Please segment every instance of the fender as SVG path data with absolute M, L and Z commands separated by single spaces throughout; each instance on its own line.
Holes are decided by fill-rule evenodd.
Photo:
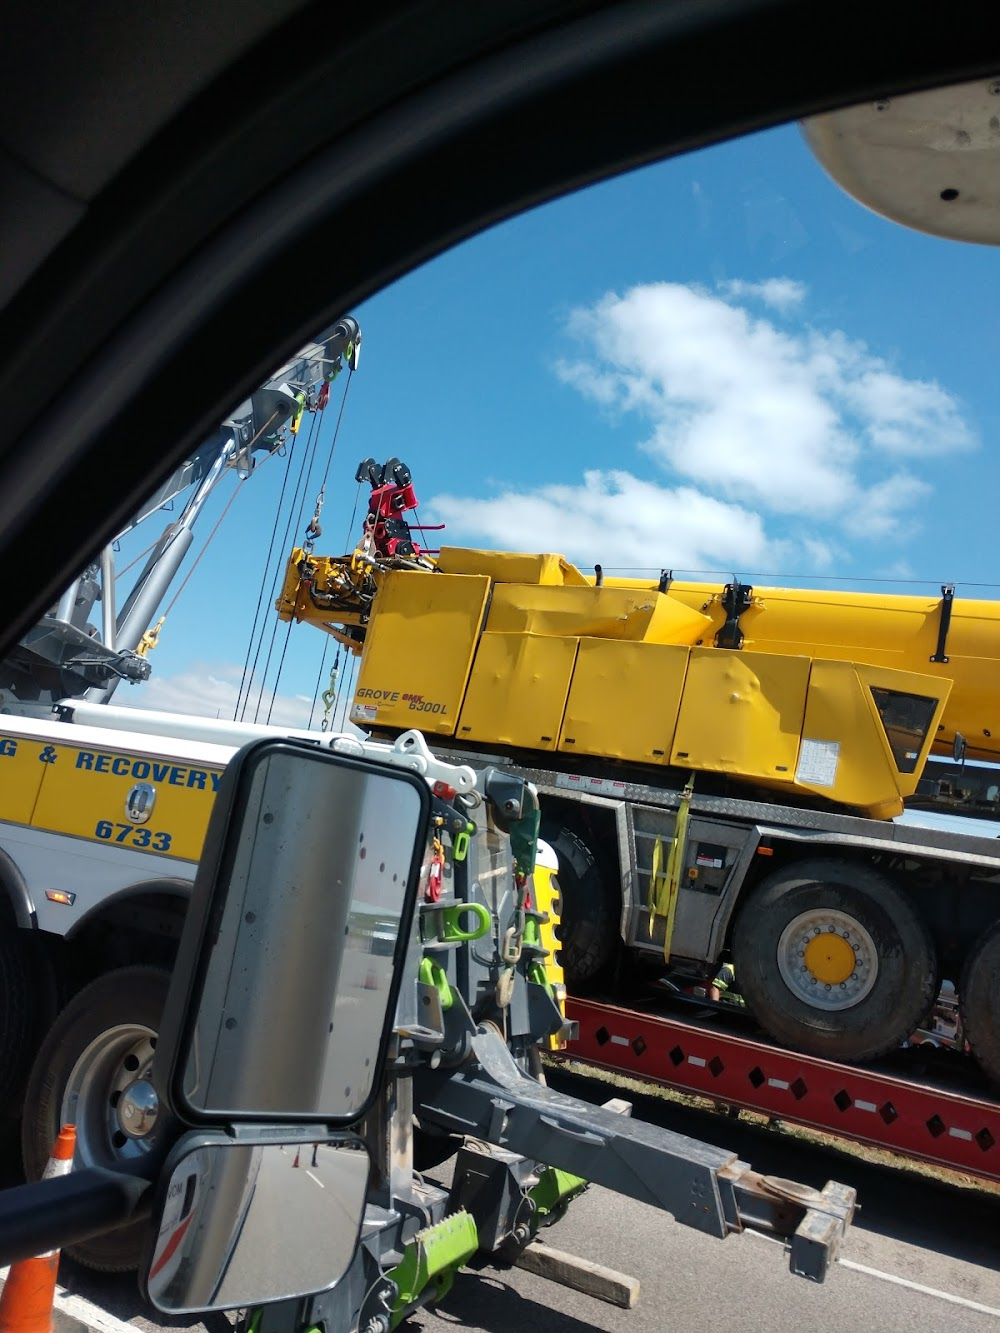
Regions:
M 111 910 L 130 900 L 160 896 L 172 897 L 187 902 L 191 896 L 193 881 L 175 877 L 159 879 L 141 880 L 125 886 L 109 894 L 77 919 L 63 937 L 67 942 L 71 942 L 88 926 Z
M 36 913 L 27 884 L 16 863 L 7 853 L 0 847 L 0 891 L 11 907 L 17 926 L 23 929 L 36 930 L 38 926 Z

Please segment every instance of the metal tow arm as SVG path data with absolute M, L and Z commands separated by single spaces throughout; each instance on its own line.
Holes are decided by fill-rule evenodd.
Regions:
M 856 1191 L 831 1182 L 822 1191 L 760 1175 L 731 1153 L 559 1093 L 523 1075 L 495 1030 L 480 1026 L 472 1035 L 473 1058 L 479 1067 L 463 1071 L 418 1071 L 413 1083 L 417 1119 L 448 1131 L 478 1138 L 670 1212 L 679 1221 L 720 1238 L 750 1228 L 790 1239 L 790 1271 L 822 1283 L 855 1211 Z

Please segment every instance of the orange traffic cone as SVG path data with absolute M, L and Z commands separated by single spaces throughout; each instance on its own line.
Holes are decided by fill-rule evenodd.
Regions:
M 60 1251 L 54 1251 L 46 1255 L 20 1261 L 11 1266 L 0 1296 L 0 1333 L 52 1333 L 52 1318 Z M 43 1175 L 43 1179 L 67 1174 L 72 1168 L 75 1145 L 75 1127 L 65 1125 L 60 1132 Z
M 300 1165 L 300 1150 L 297 1150 L 293 1164 L 293 1168 L 298 1168 Z M 0 1329 L 0 1333 L 4 1333 L 1 1327 Z

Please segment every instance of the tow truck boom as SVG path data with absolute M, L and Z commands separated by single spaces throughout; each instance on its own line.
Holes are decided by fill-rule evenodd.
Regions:
M 233 469 L 249 476 L 259 455 L 275 453 L 304 412 L 324 406 L 328 387 L 345 363 L 355 367 L 362 334 L 356 320 L 346 316 L 277 370 L 271 378 L 240 405 L 179 469 L 167 480 L 95 563 L 78 576 L 51 610 L 0 663 L 0 707 L 4 712 L 46 716 L 58 700 L 72 696 L 106 703 L 122 680 L 142 682 L 151 670 L 146 655 L 157 610 L 192 543 L 194 528 L 211 493 Z M 164 529 L 124 599 L 116 597 L 115 545 L 120 538 L 189 490 L 190 494 L 178 518 Z M 101 604 L 100 625 L 90 623 L 97 602 Z

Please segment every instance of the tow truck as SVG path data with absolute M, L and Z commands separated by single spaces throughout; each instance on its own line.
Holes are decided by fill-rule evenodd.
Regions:
M 163 620 L 161 605 L 213 490 L 232 468 L 249 477 L 255 460 L 290 445 L 306 412 L 321 412 L 341 365 L 356 366 L 361 329 L 346 317 L 272 376 L 141 510 L 136 526 L 188 491 L 181 513 L 155 542 L 130 594 L 116 613 L 114 551 L 82 575 L 4 662 L 4 719 L 0 731 L 0 872 L 7 915 L 0 938 L 5 990 L 3 1088 L 9 1110 L 21 1113 L 24 1162 L 29 1179 L 42 1176 L 54 1134 L 65 1122 L 76 1125 L 76 1173 L 154 1175 L 171 1145 L 169 1112 L 181 1094 L 165 1086 L 156 1053 L 169 1018 L 171 980 L 196 922 L 197 879 L 213 868 L 211 827 L 250 816 L 224 799 L 248 745 L 284 746 L 305 768 L 320 753 L 362 785 L 368 768 L 415 775 L 432 804 L 429 833 L 422 835 L 409 918 L 378 878 L 351 900 L 343 924 L 349 947 L 328 983 L 338 994 L 333 1029 L 356 1034 L 351 1056 L 337 1055 L 336 1078 L 380 1090 L 377 1108 L 352 1105 L 352 1122 L 366 1109 L 364 1161 L 373 1161 L 372 1184 L 357 1202 L 366 1219 L 356 1278 L 316 1302 L 317 1317 L 338 1328 L 395 1326 L 404 1313 L 445 1292 L 455 1269 L 476 1253 L 521 1250 L 592 1181 L 635 1195 L 718 1237 L 757 1224 L 789 1236 L 792 1271 L 823 1281 L 854 1210 L 854 1192 L 834 1183 L 817 1192 L 761 1179 L 734 1157 L 632 1121 L 621 1106 L 596 1110 L 546 1088 L 540 1052 L 561 1048 L 572 1031 L 553 937 L 560 917 L 555 857 L 538 836 L 537 794 L 522 777 L 440 761 L 413 730 L 388 745 L 337 735 L 118 707 L 111 702 L 119 683 L 144 681 Z M 153 1243 L 142 1221 L 71 1238 L 67 1248 L 76 1260 L 104 1272 L 143 1268 L 153 1303 L 225 1301 L 225 1286 L 199 1276 L 237 1261 L 235 1241 L 264 1191 L 269 1155 L 255 1142 L 218 1177 L 209 1144 L 198 1141 L 167 1190 Z M 399 853 L 390 804 L 362 834 L 382 869 Z M 385 1068 L 374 1030 L 364 1041 L 366 1010 L 397 992 Z M 293 921 L 273 919 L 274 948 L 310 977 Z M 426 1186 L 416 1168 L 458 1154 L 452 1191 Z M 301 926 L 322 944 L 314 974 L 330 965 L 323 900 Z M 335 829 L 355 811 L 357 796 L 345 789 L 324 815 Z M 283 1013 L 299 1027 L 318 1009 L 313 993 Z M 305 825 L 295 832 L 313 881 L 317 864 Z
M 571 1030 L 546 933 L 557 925 L 558 889 L 539 840 L 537 794 L 524 778 L 438 760 L 417 731 L 386 745 L 345 734 L 292 738 L 275 729 L 230 757 L 215 802 L 175 963 L 175 984 L 163 986 L 161 1012 L 148 1014 L 142 1045 L 103 1016 L 113 972 L 76 997 L 102 1033 L 91 1045 L 129 1044 L 111 1106 L 85 1106 L 83 1082 L 64 1092 L 63 1112 L 87 1133 L 97 1112 L 109 1113 L 131 1148 L 110 1168 L 82 1158 L 71 1178 L 76 1200 L 99 1184 L 92 1209 L 73 1208 L 68 1252 L 104 1268 L 138 1266 L 151 1304 L 166 1313 L 252 1305 L 245 1328 L 297 1328 L 301 1319 L 339 1329 L 392 1329 L 411 1311 L 446 1294 L 456 1270 L 475 1255 L 515 1257 L 590 1184 L 601 1184 L 670 1211 L 678 1220 L 719 1238 L 752 1227 L 787 1238 L 792 1272 L 823 1282 L 855 1210 L 855 1191 L 830 1181 L 821 1191 L 761 1176 L 734 1155 L 636 1121 L 619 1100 L 599 1109 L 548 1088 L 540 1069 L 539 1045 L 560 1045 Z M 272 1216 L 291 1205 L 295 1233 L 298 1158 L 310 1147 L 321 1186 L 327 1171 L 335 1213 L 321 1221 L 321 1258 L 303 1237 L 273 1266 Z M 429 1184 L 416 1167 L 456 1156 L 451 1188 Z M 0 1196 L 0 1253 L 17 1255 L 22 1241 L 11 1241 Z M 415 1130 L 425 1137 L 424 1160 L 415 1157 Z M 315 1275 L 337 1264 L 336 1284 Z M 244 1107 L 254 1121 L 238 1129 Z M 143 1187 L 159 1177 L 159 1195 Z
M 148 1018 L 142 1056 L 133 1042 L 111 1110 L 134 1151 L 108 1168 L 83 1160 L 70 1176 L 0 1196 L 0 1255 L 13 1259 L 38 1245 L 37 1228 L 20 1237 L 13 1222 L 32 1188 L 74 1204 L 57 1229 L 74 1256 L 136 1266 L 150 1303 L 165 1314 L 249 1306 L 242 1328 L 281 1330 L 310 1325 L 389 1332 L 409 1313 L 446 1294 L 456 1271 L 476 1255 L 515 1259 L 594 1182 L 669 1211 L 679 1220 L 719 1239 L 751 1227 L 786 1238 L 792 1273 L 823 1282 L 855 1211 L 855 1192 L 832 1181 L 820 1190 L 760 1175 L 732 1154 L 634 1120 L 620 1099 L 598 1108 L 549 1088 L 540 1070 L 539 1046 L 563 1043 L 571 1030 L 545 932 L 558 925 L 558 888 L 538 836 L 538 794 L 522 777 L 441 761 L 414 730 L 388 746 L 349 735 L 291 738 L 274 730 L 231 756 L 220 784 L 162 1011 Z M 112 1041 L 121 1031 L 100 1018 L 104 977 L 78 997 Z M 417 1167 L 455 1158 L 451 1187 L 431 1184 Z M 277 1256 L 272 1223 L 278 1211 L 286 1219 Z M 416 1157 L 416 1131 L 426 1137 L 422 1161 Z

